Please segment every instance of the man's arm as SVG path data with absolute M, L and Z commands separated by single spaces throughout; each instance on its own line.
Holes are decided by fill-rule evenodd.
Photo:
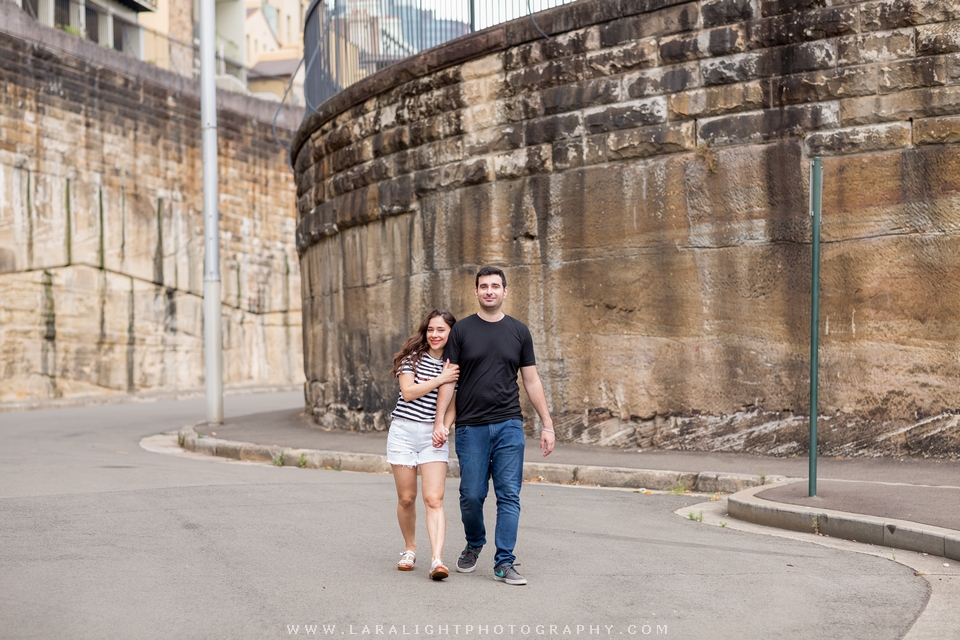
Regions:
M 447 428 L 444 423 L 446 415 L 454 394 L 455 384 L 453 381 L 439 386 L 437 400 L 437 410 L 434 423 L 433 436 L 433 443 L 436 448 L 442 446 L 447 439 Z
M 540 417 L 544 427 L 541 432 L 541 449 L 544 457 L 551 453 L 555 445 L 555 436 L 553 422 L 551 418 L 540 378 L 535 365 L 520 368 L 521 377 L 527 394 L 536 411 Z

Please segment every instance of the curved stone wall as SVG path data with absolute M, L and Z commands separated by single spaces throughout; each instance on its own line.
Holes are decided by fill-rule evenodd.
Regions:
M 824 453 L 954 453 L 958 450 L 957 334 L 960 239 L 960 8 L 929 0 L 884 0 L 837 5 L 829 0 L 584 0 L 537 16 L 547 40 L 525 19 L 475 34 L 391 67 L 338 95 L 304 121 L 294 147 L 299 203 L 298 247 L 303 277 L 304 351 L 308 407 L 323 425 L 357 429 L 386 429 L 397 392 L 389 358 L 427 310 L 439 305 L 460 316 L 475 312 L 472 277 L 480 264 L 501 264 L 509 277 L 508 312 L 530 325 L 559 439 L 616 445 L 763 451 L 784 454 L 805 451 L 809 388 L 810 222 L 807 197 L 808 160 L 823 155 L 825 172 L 821 316 L 821 441 Z

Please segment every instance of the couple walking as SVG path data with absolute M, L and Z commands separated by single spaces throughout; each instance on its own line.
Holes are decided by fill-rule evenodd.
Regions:
M 528 396 L 543 423 L 540 446 L 543 456 L 549 455 L 555 444 L 553 425 L 537 370 L 532 339 L 527 326 L 500 310 L 508 291 L 505 275 L 500 269 L 486 265 L 477 272 L 475 293 L 481 310 L 459 322 L 448 312 L 436 310 L 428 315 L 395 356 L 392 373 L 399 378 L 400 394 L 388 435 L 387 458 L 392 467 L 398 495 L 397 515 L 406 547 L 397 566 L 402 571 L 412 570 L 416 561 L 415 525 L 416 521 L 417 470 L 419 466 L 432 556 L 429 578 L 440 581 L 450 574 L 441 557 L 445 534 L 443 499 L 448 457 L 448 429 L 456 422 L 456 447 L 460 468 L 460 507 L 466 542 L 456 566 L 460 573 L 474 572 L 482 547 L 487 543 L 482 508 L 492 477 L 497 503 L 494 567 L 494 580 L 522 586 L 528 581 L 516 571 L 514 553 L 519 521 L 524 441 L 517 374 L 521 377 Z

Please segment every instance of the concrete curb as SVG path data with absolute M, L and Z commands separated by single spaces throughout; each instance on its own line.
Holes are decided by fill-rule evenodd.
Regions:
M 748 487 L 762 488 L 766 484 L 785 481 L 782 476 L 742 475 L 707 471 L 699 473 L 610 467 L 539 463 L 524 463 L 523 481 L 668 491 L 680 487 L 687 491 L 707 493 L 733 493 Z M 188 451 L 233 459 L 271 463 L 279 466 L 296 466 L 313 469 L 325 469 L 377 473 L 391 473 L 391 468 L 384 455 L 287 448 L 224 440 L 197 434 L 192 425 L 179 429 L 178 440 L 181 447 Z M 448 477 L 459 478 L 459 463 L 452 457 L 448 466 Z
M 764 486 L 748 488 L 728 497 L 728 512 L 731 517 L 761 525 L 807 533 L 812 533 L 869 544 L 913 551 L 960 561 L 960 532 L 939 527 L 900 520 L 879 518 L 874 516 L 856 514 L 769 501 L 757 496 Z

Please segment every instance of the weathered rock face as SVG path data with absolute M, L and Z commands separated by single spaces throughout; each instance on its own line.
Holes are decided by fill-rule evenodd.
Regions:
M 530 325 L 559 438 L 614 445 L 794 452 L 804 445 L 809 386 L 811 258 L 807 162 L 824 156 L 820 412 L 829 415 L 821 439 L 825 452 L 954 454 L 960 449 L 957 336 L 960 235 L 960 8 L 943 2 L 882 0 L 834 6 L 784 0 L 584 0 L 537 16 L 549 39 L 540 38 L 529 20 L 520 20 L 435 49 L 350 88 L 305 121 L 295 143 L 308 405 L 321 423 L 359 429 L 385 429 L 397 394 L 389 358 L 428 309 L 445 306 L 459 316 L 475 312 L 474 273 L 484 263 L 504 266 L 509 280 L 508 312 Z
M 13 3 L 0 2 L 0 54 L 0 299 L 0 402 L 123 392 L 202 388 L 204 376 L 202 316 L 203 274 L 202 176 L 198 84 L 28 20 Z M 270 125 L 277 106 L 222 92 L 219 116 L 222 287 L 225 383 L 232 386 L 302 383 L 299 264 L 294 249 L 294 183 L 284 152 L 274 141 Z M 287 109 L 281 115 L 280 135 L 288 139 L 301 114 Z

